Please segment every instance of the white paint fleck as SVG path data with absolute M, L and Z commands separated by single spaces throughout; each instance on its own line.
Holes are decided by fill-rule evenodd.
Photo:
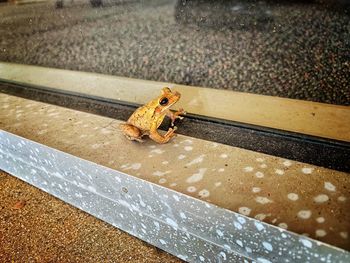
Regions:
M 264 258 L 257 258 L 257 262 L 260 263 L 272 263 L 272 262 Z
M 263 178 L 264 177 L 264 173 L 263 173 L 259 171 L 255 173 L 255 176 L 258 178 Z
M 273 249 L 272 245 L 268 242 L 265 241 L 263 242 L 262 243 L 265 249 L 269 251 L 273 251 Z
M 298 215 L 298 217 L 302 219 L 306 219 L 310 218 L 311 214 L 312 214 L 310 210 L 302 210 L 300 211 L 299 211 L 297 215 Z
M 237 228 L 239 230 L 243 229 L 242 228 L 242 225 L 238 222 L 234 221 L 234 225 L 236 229 Z
M 42 135 L 48 132 L 48 130 L 46 129 L 42 130 L 41 130 L 37 132 L 38 135 Z
M 267 169 L 267 165 L 265 164 L 261 164 L 260 167 L 261 168 L 265 169 L 266 167 Z
M 312 242 L 306 239 L 302 238 L 301 240 L 300 238 L 300 241 L 304 246 L 308 248 L 312 248 Z
M 186 151 L 192 151 L 193 149 L 193 147 L 191 146 L 185 146 L 184 149 Z
M 325 182 L 324 184 L 324 188 L 329 191 L 336 191 L 336 187 L 330 182 Z
M 222 185 L 222 182 L 215 182 L 214 186 L 215 184 L 215 187 L 218 187 Z
M 281 223 L 279 223 L 278 226 L 283 229 L 288 229 L 288 224 L 283 222 Z
M 253 193 L 259 193 L 261 190 L 261 188 L 257 187 L 253 187 L 252 190 Z
M 316 237 L 323 237 L 327 235 L 327 232 L 326 231 L 322 229 L 317 229 L 315 233 Z
M 182 159 L 186 158 L 186 155 L 180 154 L 178 157 L 179 160 L 183 160 Z
M 265 227 L 263 226 L 264 225 L 259 222 L 254 222 L 254 224 L 258 231 L 261 231 L 265 229 Z
M 124 170 L 128 170 L 133 169 L 131 170 L 136 170 L 140 169 L 142 165 L 140 164 L 142 163 L 134 163 L 130 165 L 128 165 L 123 167 L 122 165 L 122 167 Z
M 161 154 L 165 152 L 165 151 L 158 148 L 154 149 L 149 152 L 152 154 Z
M 246 219 L 240 216 L 238 216 L 237 219 L 242 225 L 246 223 Z
M 244 172 L 251 172 L 255 169 L 253 167 L 249 166 L 245 167 L 244 167 L 243 171 L 244 169 Z
M 344 239 L 348 239 L 348 232 L 344 231 L 339 233 L 342 238 Z
M 187 216 L 182 212 L 180 212 L 180 217 L 183 219 L 187 219 Z
M 316 221 L 319 223 L 324 223 L 325 222 L 325 218 L 323 217 L 320 217 L 316 218 Z
M 223 258 L 223 260 L 226 260 L 226 255 L 222 250 L 219 254 L 219 256 Z
M 156 171 L 152 173 L 152 175 L 160 177 L 161 176 L 163 176 L 172 172 L 169 170 L 164 172 L 160 171 Z
M 90 146 L 94 149 L 97 149 L 101 147 L 103 145 L 101 144 L 93 144 Z
M 241 247 L 243 247 L 243 242 L 240 240 L 236 240 L 236 244 L 237 244 Z
M 250 208 L 246 207 L 240 207 L 238 210 L 239 213 L 247 216 L 250 214 L 251 210 Z
M 280 169 L 275 169 L 275 173 L 278 175 L 283 175 L 284 173 L 284 171 Z
M 224 172 L 226 170 L 224 168 L 220 168 L 219 170 L 218 168 L 218 172 Z
M 164 178 L 160 178 L 162 179 L 159 179 L 159 183 L 162 184 L 166 183 L 168 181 Z
M 224 235 L 222 231 L 220 230 L 216 230 L 216 232 L 218 235 L 218 236 L 222 237 Z
M 200 197 L 206 198 L 209 197 L 210 193 L 207 189 L 201 189 L 203 190 L 199 191 L 199 193 L 198 193 Z
M 321 194 L 319 195 L 315 197 L 314 196 L 314 201 L 317 203 L 321 203 L 326 202 L 330 199 L 329 198 L 328 196 L 324 194 Z
M 178 225 L 175 221 L 170 218 L 166 218 L 166 222 L 171 226 L 174 228 L 177 228 L 178 226 Z
M 199 256 L 200 261 L 204 262 L 205 260 L 206 259 L 202 256 Z
M 165 240 L 161 239 L 159 239 L 159 242 L 163 245 L 167 244 L 167 242 Z
M 186 166 L 190 166 L 194 164 L 197 164 L 203 162 L 205 155 L 203 154 L 201 155 L 190 162 L 186 164 Z
M 199 181 L 202 180 L 204 175 L 207 170 L 207 168 L 200 168 L 198 171 L 198 173 L 196 173 L 186 179 L 186 182 L 189 183 L 194 183 Z
M 180 199 L 178 195 L 173 195 L 173 198 L 177 201 L 181 200 Z
M 267 215 L 262 213 L 255 215 L 255 218 L 262 221 L 263 220 L 267 217 Z
M 197 190 L 196 187 L 192 186 L 189 186 L 187 189 L 188 192 L 192 193 L 196 191 Z
M 220 155 L 220 159 L 221 158 L 225 159 L 228 158 L 228 155 L 224 153 Z
M 289 160 L 285 160 L 283 163 L 284 166 L 288 167 L 292 165 L 292 162 Z
M 256 161 L 261 163 L 265 161 L 264 160 L 263 158 L 256 158 Z
M 299 198 L 298 194 L 294 193 L 290 193 L 287 195 L 288 199 L 292 200 L 290 201 L 295 201 L 299 199 Z
M 164 165 L 166 165 L 170 162 L 166 161 L 163 161 L 162 164 Z
M 263 197 L 259 196 L 255 198 L 255 201 L 261 204 L 263 204 L 272 203 L 273 201 L 265 197 Z
M 346 197 L 344 196 L 339 196 L 338 199 L 338 201 L 343 202 L 347 201 L 346 200 Z
M 302 172 L 305 174 L 311 174 L 313 172 L 314 168 L 307 167 L 303 167 L 305 168 L 302 168 Z

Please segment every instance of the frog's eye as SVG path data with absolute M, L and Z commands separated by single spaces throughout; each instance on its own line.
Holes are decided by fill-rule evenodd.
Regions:
M 162 98 L 160 101 L 160 105 L 165 106 L 167 105 L 169 101 L 168 98 Z

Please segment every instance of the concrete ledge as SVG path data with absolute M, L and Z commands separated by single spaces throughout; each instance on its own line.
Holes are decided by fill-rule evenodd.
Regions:
M 349 249 L 350 245 L 348 229 L 350 228 L 350 212 L 347 208 L 350 197 L 347 187 L 350 183 L 349 174 L 322 168 L 304 163 L 296 162 L 237 148 L 183 136 L 179 136 L 166 145 L 158 145 L 149 140 L 142 144 L 127 141 L 118 129 L 120 121 L 2 94 L 0 94 L 0 128 L 21 136 L 116 170 L 122 171 L 139 178 L 196 198 L 265 222 L 296 233 L 305 235 L 342 248 Z
M 176 106 L 185 108 L 190 113 L 262 126 L 332 139 L 350 142 L 350 108 L 348 107 L 274 97 L 243 93 L 186 86 L 168 83 L 164 83 L 104 75 L 100 74 L 64 70 L 6 63 L 0 63 L 0 79 L 19 83 L 23 83 L 76 92 L 140 104 L 143 104 L 158 95 L 160 88 L 164 86 L 174 87 L 182 93 L 182 99 Z

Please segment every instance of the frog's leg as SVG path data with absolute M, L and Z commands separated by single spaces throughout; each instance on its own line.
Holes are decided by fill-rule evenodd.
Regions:
M 143 142 L 142 138 L 141 140 L 142 134 L 141 130 L 134 126 L 130 124 L 124 123 L 126 124 L 121 124 L 120 126 L 123 132 L 127 139 L 131 140 L 135 140 L 141 142 Z
M 157 129 L 157 125 L 155 124 L 156 125 L 152 125 L 150 132 L 149 137 L 156 142 L 162 144 L 167 143 L 170 139 L 176 135 L 174 132 L 176 131 L 177 127 L 171 128 L 167 131 L 167 132 L 163 137 L 162 135 L 158 133 Z
M 166 114 L 171 120 L 171 125 L 173 126 L 176 119 L 183 119 L 184 117 L 178 115 L 184 115 L 187 113 L 183 110 L 185 109 L 180 108 L 178 111 L 174 112 L 173 112 L 170 110 L 167 111 Z

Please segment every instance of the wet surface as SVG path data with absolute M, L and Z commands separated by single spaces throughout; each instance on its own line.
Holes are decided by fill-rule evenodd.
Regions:
M 349 5 L 334 6 L 330 3 L 326 6 L 317 1 L 283 1 L 278 4 L 274 1 L 261 2 L 239 1 L 219 1 L 213 6 L 207 1 L 159 1 L 117 1 L 99 8 L 93 8 L 89 5 L 78 2 L 65 1 L 63 9 L 56 9 L 53 2 L 42 4 L 20 6 L 8 5 L 0 5 L 0 32 L 2 36 L 0 42 L 0 60 L 4 61 L 110 74 L 122 76 L 247 92 L 346 105 L 350 105 L 349 60 Z
M 259 220 L 344 248 L 349 249 L 349 229 L 350 215 L 347 208 L 350 197 L 349 186 L 349 174 L 246 150 L 180 135 L 163 146 L 148 140 L 143 144 L 127 141 L 118 129 L 119 121 L 107 118 L 62 108 L 42 103 L 1 94 L 2 109 L 0 119 L 2 129 L 100 164 L 164 186 Z

